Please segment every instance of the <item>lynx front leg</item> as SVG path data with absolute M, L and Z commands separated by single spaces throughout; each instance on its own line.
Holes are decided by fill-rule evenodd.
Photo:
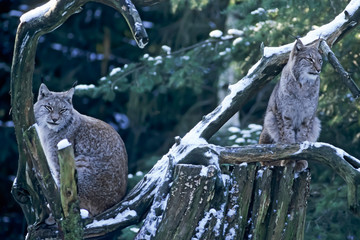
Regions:
M 284 143 L 288 144 L 295 143 L 296 132 L 294 127 L 293 120 L 292 118 L 285 116 L 284 115 L 282 119 L 283 123 L 283 127 L 282 132 L 281 142 Z M 282 160 L 281 162 L 281 166 L 288 166 L 295 167 L 295 161 L 291 160 Z
M 296 133 L 294 128 L 293 119 L 289 117 L 285 116 L 283 116 L 282 120 L 283 124 L 282 125 L 280 142 L 289 144 L 294 143 L 296 142 L 295 137 L 296 137 Z
M 320 120 L 316 117 L 309 119 L 305 119 L 301 125 L 297 134 L 296 142 L 300 142 L 307 141 L 313 142 L 317 141 L 317 140 L 319 136 L 321 127 Z M 308 167 L 308 162 L 305 160 L 300 160 L 296 162 L 295 169 L 296 172 L 300 172 L 304 170 Z

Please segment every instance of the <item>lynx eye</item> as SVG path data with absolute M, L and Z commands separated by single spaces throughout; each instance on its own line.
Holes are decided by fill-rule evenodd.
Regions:
M 53 110 L 53 108 L 52 107 L 48 105 L 44 105 L 44 107 L 45 107 L 47 111 L 52 112 Z
M 323 62 L 323 60 L 321 59 L 319 59 L 319 63 L 322 64 Z
M 310 63 L 314 63 L 314 62 L 313 58 L 309 57 L 307 59 Z
M 68 110 L 66 108 L 62 108 L 60 111 L 61 114 L 66 112 Z

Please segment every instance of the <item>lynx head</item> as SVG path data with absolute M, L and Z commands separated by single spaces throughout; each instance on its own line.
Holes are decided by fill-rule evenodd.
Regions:
M 64 92 L 52 92 L 47 88 L 45 84 L 41 84 L 39 90 L 38 99 L 34 106 L 34 111 L 36 120 L 40 127 L 46 127 L 51 130 L 58 132 L 66 126 L 71 124 L 73 116 L 73 110 L 72 99 L 74 92 L 74 88 L 72 88 L 68 91 Z
M 293 77 L 301 83 L 310 82 L 314 82 L 318 78 L 321 71 L 322 63 L 322 57 L 319 50 L 320 39 L 315 42 L 311 45 L 307 46 L 303 45 L 300 39 L 297 39 L 295 44 L 290 54 L 289 61 Z

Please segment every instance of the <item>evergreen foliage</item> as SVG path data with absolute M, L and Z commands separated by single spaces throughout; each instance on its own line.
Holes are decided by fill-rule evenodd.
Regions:
M 297 1 L 291 0 L 260 0 L 256 1 L 246 0 L 214 1 L 173 0 L 148 7 L 138 8 L 148 30 L 150 41 L 149 45 L 143 50 L 137 48 L 127 25 L 120 14 L 109 8 L 93 3 L 87 5 L 81 13 L 72 17 L 60 28 L 40 39 L 34 77 L 34 92 L 36 92 L 42 78 L 54 92 L 70 88 L 75 81 L 79 82 L 74 103 L 79 112 L 108 121 L 122 135 L 128 150 L 130 172 L 147 171 L 172 143 L 175 136 L 184 134 L 217 105 L 218 80 L 221 73 L 230 65 L 235 69 L 235 78 L 240 79 L 261 56 L 261 42 L 266 46 L 278 46 L 291 42 L 295 38 L 333 19 L 348 4 L 346 0 Z M 0 129 L 0 138 L 4 140 L 0 149 L 0 190 L 4 193 L 0 199 L 0 232 L 0 238 L 19 239 L 19 223 L 15 222 L 21 212 L 10 196 L 10 189 L 16 170 L 16 144 L 9 113 L 10 109 L 9 84 L 12 52 L 18 18 L 22 13 L 45 1 L 13 1 L 0 1 Z M 307 216 L 306 239 L 359 239 L 359 219 L 351 215 L 346 208 L 346 185 L 327 168 L 311 163 L 312 180 L 311 193 Z M 320 141 L 327 142 L 344 149 L 356 157 L 360 158 L 360 104 L 350 94 L 329 64 L 324 64 L 321 76 L 321 92 L 319 106 L 319 116 L 322 122 L 322 130 Z M 220 132 L 212 138 L 213 142 L 220 145 L 251 144 L 258 140 L 259 129 L 252 125 L 247 129 L 243 127 L 250 123 L 261 124 L 266 105 L 272 86 L 268 86 L 244 106 L 240 114 L 242 130 L 234 128 Z M 360 34 L 355 31 L 342 39 L 332 50 L 359 86 L 360 73 L 359 69 Z M 130 182 L 140 180 L 141 176 L 136 174 Z M 134 229 L 128 228 L 130 237 Z

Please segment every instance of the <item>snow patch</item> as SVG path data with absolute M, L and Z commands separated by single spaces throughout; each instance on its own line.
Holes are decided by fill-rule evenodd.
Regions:
M 109 75 L 110 76 L 112 76 L 118 73 L 119 72 L 121 72 L 121 68 L 119 67 L 113 69 L 112 70 Z
M 241 167 L 247 167 L 248 164 L 246 163 L 248 162 L 244 162 L 239 165 Z
M 245 139 L 243 138 L 238 138 L 234 141 L 237 143 L 245 143 Z
M 237 135 L 231 135 L 231 136 L 227 138 L 230 140 L 235 140 L 237 137 Z
M 255 131 L 261 131 L 262 130 L 262 126 L 257 124 L 250 124 L 249 123 L 248 128 L 250 128 L 250 131 L 254 132 Z
M 277 54 L 290 53 L 290 52 L 294 45 L 294 43 L 291 43 L 286 45 L 278 47 L 264 47 L 264 49 L 263 56 L 267 58 L 271 57 L 272 55 Z
M 262 169 L 260 169 L 257 173 L 256 179 L 257 178 L 262 178 L 264 170 Z
M 89 213 L 88 210 L 84 209 L 80 209 L 80 214 L 82 219 L 84 219 L 89 217 Z
M 245 33 L 241 30 L 235 29 L 229 29 L 227 33 L 230 35 L 236 35 L 241 36 Z
M 252 74 L 253 74 L 253 73 L 257 68 L 260 64 L 261 62 L 261 60 L 260 60 L 250 68 L 247 74 L 247 76 L 248 76 Z
M 136 227 L 131 227 L 130 230 L 131 231 L 135 233 L 138 233 L 140 229 Z
M 86 90 L 95 88 L 95 85 L 93 84 L 88 85 L 84 84 L 80 84 L 80 85 L 75 86 L 75 90 Z
M 312 145 L 309 141 L 305 141 L 300 144 L 300 148 L 296 153 L 295 151 L 294 155 L 301 153 L 302 153 L 302 151 L 307 149 Z
M 137 212 L 134 210 L 130 210 L 128 207 L 127 209 L 120 213 L 114 218 L 112 218 L 104 220 L 95 220 L 91 223 L 87 225 L 86 224 L 86 228 L 98 227 L 110 225 L 115 224 L 119 222 L 124 221 L 127 219 L 137 216 Z
M 57 4 L 57 0 L 51 0 L 46 3 L 34 9 L 27 12 L 20 17 L 20 21 L 23 22 L 29 22 L 34 19 L 39 17 L 43 16 L 48 13 L 50 9 L 55 8 L 56 4 Z
M 202 166 L 201 173 L 200 171 L 200 176 L 202 176 L 207 177 L 208 173 L 208 167 Z
M 164 45 L 161 47 L 163 51 L 164 51 L 168 54 L 172 53 L 171 52 L 171 48 L 169 46 L 165 45 Z
M 223 34 L 223 32 L 219 30 L 214 30 L 210 32 L 209 35 L 210 37 L 215 38 L 220 38 Z
M 260 7 L 261 8 L 259 8 L 255 10 L 250 13 L 252 15 L 261 15 L 266 14 L 266 10 L 265 9 Z
M 242 37 L 239 37 L 235 39 L 232 44 L 234 45 L 232 46 L 235 46 L 244 40 L 243 39 Z
M 237 133 L 241 131 L 240 128 L 233 126 L 232 126 L 228 128 L 228 131 L 232 133 Z
M 227 215 L 229 217 L 233 217 L 237 212 L 237 208 L 238 210 L 239 205 L 233 205 L 235 206 L 231 209 L 229 209 Z
M 71 144 L 68 140 L 69 139 L 64 139 L 60 141 L 57 145 L 58 150 L 61 150 L 72 145 Z
M 190 59 L 190 56 L 184 55 L 186 56 L 182 56 L 181 59 L 186 60 L 186 61 Z

